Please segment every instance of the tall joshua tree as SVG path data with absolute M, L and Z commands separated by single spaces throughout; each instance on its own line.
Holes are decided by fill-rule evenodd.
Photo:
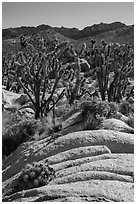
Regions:
M 45 116 L 48 112 L 52 110 L 59 100 L 63 97 L 65 91 L 65 87 L 62 91 L 56 98 L 54 96 L 57 86 L 61 78 L 65 71 L 63 67 L 62 68 L 61 63 L 58 59 L 61 54 L 62 54 L 66 47 L 66 43 L 62 43 L 60 47 L 56 46 L 52 52 L 48 53 L 45 52 L 46 49 L 39 51 L 34 48 L 32 44 L 25 42 L 25 38 L 20 38 L 23 39 L 23 47 L 22 51 L 20 51 L 16 57 L 16 61 L 14 64 L 14 74 L 12 73 L 11 77 L 19 83 L 24 90 L 25 93 L 27 94 L 33 105 L 35 110 L 35 119 Z M 53 75 L 53 79 L 49 76 Z M 44 96 L 48 95 L 48 97 Z
M 85 90 L 84 88 L 85 78 L 81 73 L 81 65 L 80 58 L 84 51 L 86 47 L 85 48 L 85 44 L 84 43 L 78 55 L 75 50 L 71 45 L 70 50 L 73 54 L 74 58 L 74 62 L 75 66 L 74 67 L 74 71 L 72 68 L 69 70 L 68 71 L 69 74 L 65 77 L 62 78 L 62 82 L 65 87 L 67 87 L 67 98 L 70 105 L 72 105 L 76 99 L 80 99 L 84 94 Z

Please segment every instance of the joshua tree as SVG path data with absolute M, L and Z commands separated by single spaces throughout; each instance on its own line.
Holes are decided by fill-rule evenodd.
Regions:
M 118 44 L 109 45 L 104 41 L 102 41 L 102 45 L 101 47 L 95 46 L 95 42 L 94 40 L 92 44 L 92 48 L 90 51 L 90 58 L 91 66 L 94 68 L 96 75 L 102 100 L 106 100 L 106 97 L 108 97 L 108 101 L 113 101 L 120 102 L 125 93 L 125 91 L 127 87 L 128 80 L 130 73 L 132 73 L 134 67 L 133 64 L 133 51 L 130 47 L 126 45 L 122 47 Z
M 81 73 L 81 66 L 80 57 L 83 53 L 86 47 L 84 43 L 78 55 L 75 50 L 71 45 L 70 49 L 72 54 L 73 52 L 75 66 L 73 70 L 72 67 L 68 72 L 67 78 L 63 77 L 62 80 L 63 85 L 66 87 L 67 87 L 67 98 L 69 102 L 70 106 L 71 105 L 73 104 L 75 100 L 80 99 L 84 94 L 86 90 L 84 88 L 85 79 L 83 75 Z
M 21 52 L 20 51 L 16 57 L 16 61 L 14 64 L 14 74 L 11 74 L 11 77 L 19 83 L 24 90 L 24 91 L 28 96 L 32 103 L 35 109 L 35 117 L 36 119 L 45 115 L 54 108 L 58 101 L 63 97 L 65 91 L 65 87 L 62 91 L 57 97 L 55 100 L 54 94 L 56 90 L 58 83 L 65 72 L 65 71 L 61 65 L 61 63 L 58 59 L 58 58 L 61 54 L 65 48 L 66 46 L 64 43 L 60 46 L 55 48 L 51 53 L 45 53 L 45 50 L 41 51 L 36 50 L 33 46 L 33 45 L 29 43 L 29 44 L 25 42 L 25 44 Z M 26 56 L 26 51 L 30 52 L 29 48 L 34 51 L 31 55 Z M 53 73 L 53 78 L 49 76 Z

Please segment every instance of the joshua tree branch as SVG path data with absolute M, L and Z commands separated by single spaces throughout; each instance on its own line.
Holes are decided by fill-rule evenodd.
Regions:
M 24 85 L 21 81 L 20 78 L 17 78 L 17 80 L 23 88 L 24 90 L 27 94 L 34 106 L 35 106 L 35 103 L 28 91 Z

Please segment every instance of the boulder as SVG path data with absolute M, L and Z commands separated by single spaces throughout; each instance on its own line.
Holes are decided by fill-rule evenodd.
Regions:
M 2 93 L 2 98 L 4 105 L 4 107 L 9 108 L 15 104 L 19 105 L 20 106 L 21 106 L 27 102 L 29 101 L 28 96 L 25 94 L 19 94 L 5 90 L 3 88 Z
M 101 122 L 103 123 L 101 123 L 99 128 L 102 129 L 113 130 L 122 132 L 131 133 L 133 134 L 134 133 L 134 129 L 132 128 L 124 122 L 120 120 L 113 118 L 109 119 L 106 119 Z
M 29 101 L 29 99 L 27 95 L 25 94 L 21 94 L 20 97 L 16 98 L 14 101 L 14 103 L 16 103 L 22 106 L 24 104 Z
M 126 123 L 129 121 L 129 117 L 126 116 L 119 112 L 118 113 L 117 111 L 116 118 Z
M 35 112 L 32 108 L 24 108 L 20 110 L 19 111 L 20 115 L 24 115 L 28 118 L 34 118 Z

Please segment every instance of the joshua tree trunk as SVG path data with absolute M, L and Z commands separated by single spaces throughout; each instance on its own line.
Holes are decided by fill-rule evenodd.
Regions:
M 40 118 L 41 114 L 40 116 L 41 112 L 40 103 L 40 86 L 37 82 L 37 86 L 35 88 L 35 110 L 36 108 L 35 115 L 35 119 L 36 119 Z
M 103 80 L 99 74 L 97 72 L 97 77 L 99 88 L 99 92 L 100 90 L 101 97 L 104 102 L 105 99 L 105 95 L 106 93 L 105 89 L 107 88 L 104 88 L 103 84 Z
M 53 101 L 53 111 L 52 109 L 53 113 L 53 119 L 52 117 L 53 126 L 55 126 L 55 105 Z

